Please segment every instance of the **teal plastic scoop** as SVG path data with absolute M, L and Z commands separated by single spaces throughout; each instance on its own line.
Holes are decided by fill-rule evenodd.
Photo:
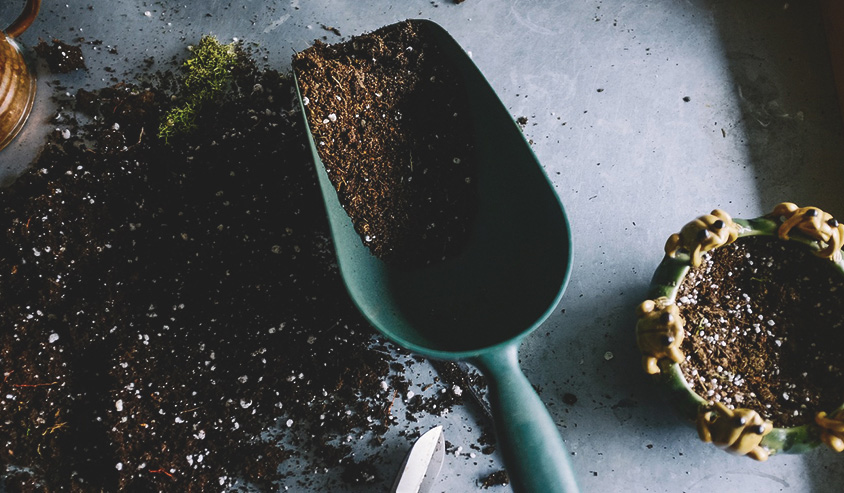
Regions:
M 415 269 L 392 267 L 369 253 L 341 205 L 322 164 L 310 132 L 309 141 L 335 245 L 340 271 L 353 301 L 372 325 L 389 339 L 410 350 L 432 358 L 467 361 L 478 367 L 487 378 L 498 443 L 515 492 L 574 492 L 578 490 L 558 428 L 518 365 L 519 342 L 546 319 L 561 298 L 571 270 L 571 246 L 569 225 L 561 203 L 521 131 L 486 80 L 458 43 L 441 26 L 426 20 L 411 21 L 422 24 L 463 79 L 469 100 L 477 160 L 478 211 L 468 243 L 458 256 Z

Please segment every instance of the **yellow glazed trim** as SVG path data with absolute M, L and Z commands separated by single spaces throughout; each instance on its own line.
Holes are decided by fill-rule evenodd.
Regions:
M 815 416 L 815 421 L 822 430 L 821 435 L 821 440 L 836 452 L 840 452 L 844 451 L 844 410 L 840 410 L 828 417 L 827 413 L 822 411 Z
M 736 455 L 746 455 L 758 461 L 765 461 L 768 457 L 768 451 L 760 445 L 764 436 L 771 432 L 773 428 L 772 422 L 764 419 L 755 411 L 744 408 L 731 410 L 719 402 L 715 402 L 713 408 L 701 408 L 696 423 L 699 436 L 702 441 L 713 444 L 718 447 Z
M 684 361 L 684 355 L 680 348 L 685 336 L 684 329 L 684 321 L 680 315 L 678 307 L 666 297 L 662 297 L 655 300 L 647 300 L 639 305 L 637 309 L 639 318 L 636 329 L 637 335 L 637 344 L 643 355 L 642 363 L 646 372 L 650 374 L 659 373 L 658 360 L 666 358 L 676 363 Z
M 839 223 L 833 216 L 815 207 L 798 207 L 795 203 L 785 202 L 776 206 L 771 214 L 776 218 L 784 218 L 783 223 L 779 226 L 778 235 L 782 240 L 788 240 L 790 232 L 794 229 L 819 242 L 820 249 L 814 254 L 820 257 L 829 259 L 837 262 L 841 260 L 841 249 L 844 244 L 844 224 Z
M 691 267 L 698 267 L 701 263 L 701 255 L 715 248 L 729 244 L 735 241 L 739 235 L 738 227 L 732 220 L 731 216 L 724 211 L 716 208 L 709 214 L 701 216 L 688 223 L 677 233 L 670 236 L 665 245 L 665 253 L 673 259 L 679 250 L 689 251 Z

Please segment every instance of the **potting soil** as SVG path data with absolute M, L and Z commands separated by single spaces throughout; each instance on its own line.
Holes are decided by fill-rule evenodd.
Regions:
M 734 243 L 705 254 L 701 267 L 690 270 L 679 289 L 677 303 L 685 320 L 686 337 L 681 348 L 688 359 L 680 365 L 686 379 L 698 394 L 711 401 L 720 401 L 732 408 L 749 408 L 755 410 L 779 427 L 795 426 L 812 422 L 817 411 L 832 411 L 844 402 L 844 390 L 841 386 L 844 368 L 844 275 L 834 270 L 830 260 L 817 258 L 803 245 L 763 236 L 741 238 Z
M 163 113 L 179 99 L 177 74 L 164 74 L 151 83 L 125 84 L 77 93 L 54 118 L 55 131 L 34 165 L 10 187 L 0 190 L 0 296 L 0 368 L 3 372 L 0 429 L 6 491 L 217 491 L 249 485 L 264 491 L 280 486 L 279 465 L 299 460 L 315 473 L 343 468 L 341 491 L 358 482 L 382 490 L 391 479 L 375 475 L 380 439 L 389 428 L 420 415 L 445 412 L 463 399 L 436 378 L 426 384 L 431 392 L 409 398 L 404 361 L 410 356 L 377 338 L 352 305 L 339 278 L 327 226 L 290 78 L 256 65 L 240 48 L 229 92 L 197 113 L 194 133 L 165 141 L 155 136 Z M 397 416 L 392 406 L 397 398 L 407 400 L 407 416 Z M 350 435 L 373 446 L 353 454 Z M 308 488 L 308 478 L 300 479 L 297 487 Z

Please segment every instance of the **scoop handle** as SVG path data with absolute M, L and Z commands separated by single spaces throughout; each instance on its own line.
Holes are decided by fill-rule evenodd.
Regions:
M 497 439 L 513 490 L 517 493 L 575 493 L 579 492 L 569 461 L 569 457 L 558 430 L 545 406 L 521 370 L 518 363 L 518 343 L 489 350 L 472 360 L 484 372 L 489 388 L 489 397 L 495 425 Z
M 18 17 L 5 31 L 6 35 L 11 38 L 15 38 L 24 32 L 34 21 L 39 11 L 41 3 L 41 0 L 27 0 L 26 4 L 22 13 Z

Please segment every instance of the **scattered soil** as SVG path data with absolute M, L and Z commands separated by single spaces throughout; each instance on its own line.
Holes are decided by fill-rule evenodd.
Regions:
M 50 69 L 53 73 L 67 73 L 79 69 L 86 69 L 85 61 L 80 47 L 75 45 L 68 44 L 57 39 L 52 39 L 52 46 L 41 38 L 35 48 L 36 53 L 47 62 Z
M 491 409 L 486 396 L 487 385 L 484 376 L 476 371 L 471 369 L 466 363 L 445 361 L 431 360 L 431 364 L 435 369 L 440 378 L 451 385 L 450 396 L 440 395 L 432 405 L 429 401 L 426 407 L 432 414 L 436 411 L 436 407 L 445 404 L 449 404 L 449 399 L 455 399 L 455 404 L 464 402 L 464 393 L 471 397 L 470 401 L 476 405 L 486 420 L 486 424 L 492 429 L 494 422 Z M 485 454 L 491 453 L 494 449 L 494 439 L 491 446 L 484 449 Z M 484 442 L 483 438 L 479 441 Z
M 294 65 L 303 95 L 309 123 L 319 153 L 340 200 L 364 242 L 377 257 L 393 263 L 421 264 L 442 259 L 459 251 L 464 242 L 475 212 L 475 162 L 465 89 L 422 24 L 407 20 L 335 45 L 319 43 L 294 57 Z
M 832 262 L 813 256 L 804 245 L 765 236 L 743 237 L 732 244 L 712 251 L 699 268 L 691 270 L 679 289 L 677 301 L 686 323 L 686 336 L 682 348 L 688 359 L 681 367 L 686 378 L 698 394 L 712 401 L 720 401 L 733 408 L 740 407 L 753 409 L 774 422 L 775 426 L 794 426 L 811 422 L 818 411 L 831 411 L 844 402 L 844 390 L 841 386 L 844 368 L 844 277 L 833 268 Z
M 505 470 L 500 470 L 492 473 L 481 481 L 481 488 L 488 489 L 495 486 L 505 486 L 510 483 L 509 478 Z
M 158 82 L 144 85 L 126 84 L 78 93 L 51 122 L 58 127 L 36 163 L 9 188 L 0 189 L 0 328 L 0 368 L 4 372 L 0 397 L 0 463 L 6 470 L 5 491 L 213 491 L 250 484 L 264 492 L 279 485 L 278 465 L 299 460 L 317 472 L 344 468 L 343 481 L 385 489 L 390 478 L 375 477 L 378 449 L 354 455 L 346 437 L 366 438 L 375 447 L 389 428 L 403 421 L 391 411 L 397 394 L 414 384 L 404 377 L 406 353 L 376 338 L 348 298 L 338 273 L 321 201 L 290 79 L 271 70 L 259 69 L 247 54 L 240 52 L 230 92 L 198 113 L 194 134 L 171 138 L 169 146 L 153 135 L 169 105 L 180 103 L 175 74 L 164 74 Z M 409 414 L 443 413 L 462 401 L 449 384 L 434 381 L 428 398 Z
M 332 26 L 328 26 L 324 24 L 320 24 L 321 28 L 324 30 L 332 33 L 339 37 L 342 37 L 342 34 L 338 28 Z

